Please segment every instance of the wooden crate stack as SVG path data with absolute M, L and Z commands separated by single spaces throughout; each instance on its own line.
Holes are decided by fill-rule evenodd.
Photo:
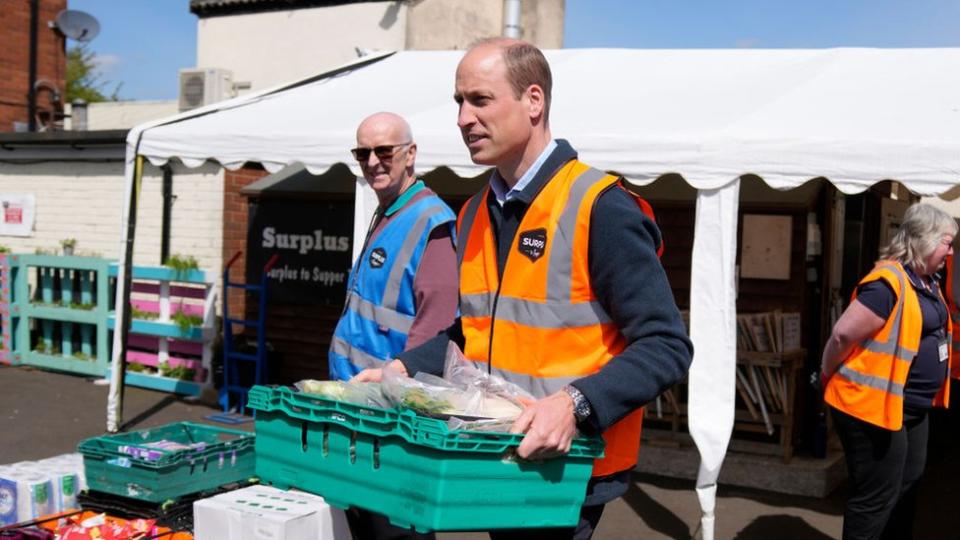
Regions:
M 785 313 L 778 311 L 738 315 L 736 383 L 737 398 L 734 433 L 730 448 L 759 453 L 782 455 L 784 461 L 789 461 L 793 453 L 792 438 L 797 412 L 797 375 L 804 363 L 805 350 L 801 348 L 801 321 L 799 313 Z M 649 422 L 648 436 L 674 441 L 686 422 L 686 380 L 665 392 L 647 408 L 646 417 Z

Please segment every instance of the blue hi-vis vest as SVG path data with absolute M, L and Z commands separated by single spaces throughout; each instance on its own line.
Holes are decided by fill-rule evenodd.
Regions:
M 365 248 L 351 270 L 344 311 L 336 327 L 328 355 L 331 380 L 347 380 L 363 369 L 380 366 L 403 351 L 416 313 L 413 285 L 415 276 L 432 230 L 439 226 L 449 226 L 452 238 L 455 233 L 455 214 L 438 196 L 432 195 L 400 209 L 398 213 Z

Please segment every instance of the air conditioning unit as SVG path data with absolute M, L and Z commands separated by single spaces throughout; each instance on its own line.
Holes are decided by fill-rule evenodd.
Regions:
M 179 74 L 179 108 L 181 112 L 224 100 L 233 96 L 232 71 L 216 68 L 196 68 L 194 69 L 180 69 Z

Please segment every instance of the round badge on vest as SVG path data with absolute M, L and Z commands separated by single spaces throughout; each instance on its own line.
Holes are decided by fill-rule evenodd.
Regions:
M 520 233 L 518 241 L 518 251 L 535 263 L 544 254 L 547 237 L 547 233 L 545 228 L 540 228 Z
M 385 263 L 387 259 L 387 252 L 383 248 L 379 247 L 372 250 L 369 259 L 369 265 L 373 268 L 381 268 Z

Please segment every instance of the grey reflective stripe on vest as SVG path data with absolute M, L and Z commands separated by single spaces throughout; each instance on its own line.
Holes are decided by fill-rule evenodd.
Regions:
M 861 347 L 869 351 L 881 354 L 893 355 L 896 359 L 911 362 L 917 352 L 901 348 L 899 345 L 903 314 L 906 298 L 905 300 L 907 276 L 897 266 L 891 265 L 884 265 L 884 267 L 891 271 L 897 279 L 899 288 L 898 301 L 896 305 L 891 330 L 886 342 L 882 342 L 867 338 L 861 343 Z M 904 356 L 912 352 L 910 356 L 906 357 Z
M 470 232 L 481 203 L 486 199 L 487 193 L 487 189 L 485 189 L 471 198 L 465 211 L 463 216 L 459 233 L 460 240 L 457 244 L 457 257 L 458 269 L 462 264 L 466 245 L 468 241 Z
M 382 301 L 382 305 L 392 310 L 396 310 L 404 271 L 419 243 L 431 218 L 438 213 L 444 211 L 444 207 L 438 205 L 431 208 L 419 216 L 418 220 L 408 233 L 399 252 L 393 262 Z
M 885 343 L 867 338 L 860 345 L 863 349 L 875 353 L 893 356 L 896 361 L 911 362 L 918 352 L 900 346 L 900 338 L 904 308 L 906 301 L 906 285 L 908 278 L 900 268 L 894 265 L 884 265 L 884 267 L 891 271 L 897 279 L 899 287 L 898 301 L 895 310 L 891 331 Z M 855 383 L 886 392 L 899 397 L 903 396 L 903 385 L 882 377 L 861 373 L 845 363 L 837 370 L 842 376 Z
M 334 336 L 332 340 L 331 347 L 334 353 L 345 357 L 354 365 L 361 368 L 377 368 L 382 367 L 383 363 L 389 359 L 382 359 L 372 355 L 352 346 L 341 338 Z
M 574 182 L 570 189 L 567 202 L 552 233 L 553 239 L 548 239 L 552 244 L 550 250 L 546 299 L 550 300 L 563 301 L 569 303 L 571 290 L 573 245 L 579 211 L 582 202 L 588 190 L 598 181 L 605 177 L 606 173 L 593 168 L 588 168 Z
M 867 339 L 860 344 L 862 348 L 874 353 L 890 355 L 899 361 L 911 362 L 918 352 L 907 348 L 898 346 L 897 342 L 879 342 Z
M 414 320 L 409 316 L 383 306 L 378 306 L 362 298 L 357 294 L 350 292 L 347 299 L 346 304 L 348 308 L 366 319 L 375 321 L 379 325 L 399 332 L 404 334 L 408 334 Z
M 581 376 L 557 377 L 537 377 L 529 375 L 517 373 L 499 368 L 495 366 L 491 368 L 491 373 L 528 391 L 537 399 L 541 399 L 557 392 L 567 385 L 583 377 Z M 481 370 L 486 371 L 486 363 L 480 362 L 475 362 Z
M 497 301 L 496 318 L 529 326 L 544 328 L 572 328 L 612 322 L 610 318 L 600 304 L 596 301 L 572 304 L 557 301 L 537 302 L 502 296 Z M 461 312 L 465 317 L 483 317 L 492 316 L 493 293 L 461 296 Z
M 904 389 L 903 385 L 884 378 L 861 373 L 844 364 L 837 370 L 841 375 L 849 380 L 862 386 L 865 386 L 886 392 L 894 396 L 903 397 Z
M 468 317 L 488 317 L 492 316 L 493 304 L 495 293 L 480 293 L 460 296 L 460 309 L 463 316 Z

